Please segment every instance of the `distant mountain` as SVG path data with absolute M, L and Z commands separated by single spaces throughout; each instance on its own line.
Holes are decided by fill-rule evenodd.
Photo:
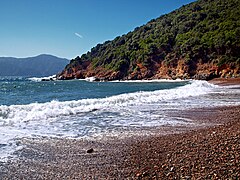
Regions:
M 43 54 L 35 57 L 22 58 L 4 57 L 0 57 L 0 76 L 38 76 L 36 77 L 44 76 L 48 76 L 59 73 L 69 62 L 69 60 L 62 58 L 60 58 L 50 55 Z
M 138 27 L 133 31 L 118 37 L 111 41 L 107 41 L 92 48 L 90 52 L 74 59 L 69 64 L 57 78 L 61 79 L 85 78 L 92 76 L 104 80 L 128 79 L 171 78 L 169 79 L 182 78 L 209 79 L 216 77 L 233 77 L 240 76 L 240 0 L 199 0 L 190 4 L 184 6 L 170 13 L 150 21 L 145 25 Z

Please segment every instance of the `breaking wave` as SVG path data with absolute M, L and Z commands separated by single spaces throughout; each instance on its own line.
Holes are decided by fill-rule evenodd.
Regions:
M 12 157 L 13 152 L 22 147 L 16 144 L 16 138 L 46 136 L 52 137 L 91 138 L 100 138 L 104 135 L 117 136 L 126 132 L 126 135 L 131 134 L 135 128 L 152 127 L 166 125 L 182 125 L 191 124 L 191 120 L 177 117 L 172 114 L 173 110 L 213 106 L 226 105 L 233 105 L 240 104 L 239 98 L 240 90 L 232 89 L 225 89 L 211 84 L 205 81 L 191 81 L 184 86 L 168 89 L 152 91 L 145 91 L 115 95 L 103 98 L 97 98 L 68 101 L 54 101 L 43 103 L 34 103 L 23 105 L 0 105 L 0 161 L 5 160 L 8 156 Z M 230 100 L 229 95 L 224 96 L 225 91 L 235 94 Z
M 34 77 L 28 78 L 28 80 L 36 82 L 45 81 L 52 81 L 56 80 L 56 75 L 50 75 L 52 76 L 42 77 Z
M 35 120 L 46 120 L 50 118 L 54 118 L 63 116 L 76 115 L 82 113 L 90 112 L 95 110 L 102 109 L 108 109 L 110 110 L 114 108 L 134 106 L 139 106 L 145 104 L 151 104 L 160 103 L 164 101 L 170 101 L 178 99 L 185 98 L 192 96 L 197 96 L 205 94 L 212 90 L 215 86 L 204 81 L 193 81 L 189 84 L 179 88 L 164 90 L 160 90 L 149 92 L 138 92 L 118 95 L 104 98 L 94 99 L 84 99 L 76 101 L 64 101 L 66 102 L 53 101 L 45 103 L 34 103 L 26 105 L 20 105 L 0 106 L 0 123 L 6 125 L 10 123 L 19 122 L 25 122 Z

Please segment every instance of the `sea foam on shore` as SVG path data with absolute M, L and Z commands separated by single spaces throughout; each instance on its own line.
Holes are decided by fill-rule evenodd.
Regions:
M 211 107 L 230 105 L 240 105 L 239 96 L 240 92 L 239 89 L 234 89 L 213 85 L 205 81 L 192 81 L 184 86 L 171 89 L 157 90 L 156 91 L 127 93 L 103 98 L 85 99 L 70 101 L 59 101 L 55 100 L 50 102 L 42 103 L 34 103 L 23 105 L 0 105 L 0 139 L 4 139 L 4 142 L 0 140 L 0 144 L 5 144 L 0 150 L 4 152 L 1 157 L 5 156 L 6 149 L 15 148 L 13 140 L 18 138 L 27 137 L 36 137 L 41 136 L 58 137 L 62 138 L 67 137 L 77 138 L 101 136 L 103 134 L 121 134 L 121 132 L 132 134 L 133 130 L 137 128 L 156 127 L 167 125 L 173 126 L 192 125 L 190 120 L 181 118 L 171 113 L 178 110 L 185 110 L 194 108 Z

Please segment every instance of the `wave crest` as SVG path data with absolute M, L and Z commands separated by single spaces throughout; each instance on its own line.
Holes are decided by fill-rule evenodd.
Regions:
M 96 99 L 86 99 L 75 101 L 64 101 L 66 102 L 53 101 L 45 103 L 34 103 L 26 105 L 18 105 L 4 106 L 0 106 L 0 121 L 7 123 L 10 122 L 25 122 L 33 120 L 46 120 L 52 118 L 63 116 L 74 115 L 93 111 L 97 109 L 109 109 L 122 107 L 135 106 L 139 106 L 145 104 L 152 104 L 159 103 L 165 101 L 170 101 L 181 98 L 185 98 L 191 96 L 196 96 L 208 93 L 212 89 L 216 86 L 204 81 L 192 81 L 191 83 L 184 86 L 173 89 L 165 90 L 160 90 L 149 92 L 138 92 L 118 95 L 104 98 Z

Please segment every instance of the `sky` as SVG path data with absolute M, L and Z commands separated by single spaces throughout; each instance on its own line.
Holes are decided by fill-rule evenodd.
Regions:
M 65 58 L 72 59 L 88 51 L 93 47 L 108 40 L 112 40 L 116 37 L 127 33 L 137 27 L 145 24 L 152 19 L 168 13 L 182 6 L 195 1 L 193 0 L 108 0 L 0 0 L 0 57 L 30 57 L 42 54 L 49 54 Z

